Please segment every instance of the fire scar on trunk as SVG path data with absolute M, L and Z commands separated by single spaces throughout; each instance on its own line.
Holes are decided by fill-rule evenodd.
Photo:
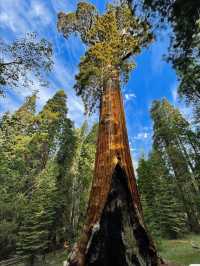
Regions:
M 101 218 L 100 223 L 94 226 L 94 229 L 88 244 L 86 260 L 86 266 L 109 266 L 113 265 L 118 266 L 145 265 L 149 261 L 149 265 L 151 265 L 151 258 L 149 252 L 151 253 L 149 249 L 149 240 L 144 229 L 139 222 L 137 215 L 132 207 L 132 200 L 128 186 L 128 179 L 122 168 L 117 164 L 112 177 L 111 187 L 108 196 Z

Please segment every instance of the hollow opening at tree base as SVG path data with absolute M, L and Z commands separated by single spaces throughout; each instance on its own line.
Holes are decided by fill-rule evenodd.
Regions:
M 150 247 L 150 242 L 146 231 L 139 221 L 139 218 L 137 212 L 133 206 L 131 194 L 128 187 L 128 179 L 125 173 L 121 167 L 117 164 L 112 179 L 111 188 L 107 200 L 100 222 L 99 228 L 93 235 L 88 248 L 86 259 L 86 266 L 116 266 L 149 265 L 157 265 L 157 255 Z

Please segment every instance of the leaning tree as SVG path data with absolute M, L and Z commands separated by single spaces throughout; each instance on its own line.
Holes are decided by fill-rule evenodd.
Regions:
M 81 96 L 85 105 L 86 111 L 91 113 L 98 105 L 100 109 L 99 128 L 94 175 L 88 207 L 85 225 L 80 239 L 74 248 L 69 258 L 69 266 L 79 266 L 90 265 L 97 266 L 154 265 L 158 265 L 159 261 L 155 247 L 144 224 L 142 211 L 131 159 L 122 98 L 120 90 L 120 81 L 128 79 L 128 75 L 135 65 L 133 56 L 139 53 L 142 47 L 146 46 L 152 39 L 148 24 L 135 16 L 127 3 L 124 0 L 122 4 L 108 5 L 105 14 L 99 14 L 93 5 L 80 1 L 75 12 L 66 14 L 62 12 L 58 14 L 58 30 L 67 38 L 73 33 L 78 34 L 83 42 L 88 48 L 79 65 L 79 72 L 76 77 L 75 89 L 77 94 Z

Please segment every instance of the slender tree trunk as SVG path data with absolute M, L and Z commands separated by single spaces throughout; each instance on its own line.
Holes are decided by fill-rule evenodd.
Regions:
M 72 199 L 70 221 L 71 226 L 72 230 L 73 240 L 77 235 L 78 223 L 79 219 L 78 212 L 79 214 L 80 196 L 79 190 L 81 190 L 78 183 L 79 182 L 78 177 L 78 169 L 80 161 L 81 153 L 85 139 L 86 138 L 84 134 L 80 134 L 80 132 L 78 136 L 80 143 L 78 146 L 76 152 L 75 159 L 73 163 L 73 167 L 72 194 Z
M 171 165 L 174 172 L 174 174 L 177 186 L 177 189 L 179 197 L 183 204 L 184 209 L 187 215 L 187 219 L 189 227 L 192 232 L 199 233 L 200 231 L 200 227 L 199 220 L 200 216 L 199 213 L 199 209 L 195 200 L 194 196 L 194 192 L 193 185 L 191 188 L 191 181 L 188 186 L 188 178 L 191 179 L 191 173 L 190 173 L 186 162 L 184 157 L 182 153 L 182 151 L 177 151 L 170 149 L 169 150 L 170 144 L 165 138 L 165 149 L 169 159 Z M 177 142 L 175 147 L 179 146 Z
M 180 137 L 176 137 L 178 138 L 179 146 L 183 153 L 186 159 L 185 161 L 187 165 L 187 162 L 191 171 L 190 174 L 191 178 L 191 182 L 192 182 L 194 188 L 194 192 L 198 195 L 199 195 L 199 187 L 198 180 L 196 180 L 195 174 L 195 170 L 194 166 L 193 166 L 187 151 Z
M 31 254 L 27 259 L 25 264 L 27 265 L 25 266 L 34 266 L 35 259 L 35 255 L 33 254 Z
M 69 266 L 107 266 L 158 265 L 159 261 L 154 244 L 147 232 L 143 219 L 142 209 L 138 192 L 132 164 L 127 133 L 122 99 L 119 86 L 119 79 L 117 73 L 106 82 L 101 100 L 99 128 L 94 175 L 88 207 L 87 212 L 87 219 L 80 240 L 75 246 L 73 251 L 69 259 Z

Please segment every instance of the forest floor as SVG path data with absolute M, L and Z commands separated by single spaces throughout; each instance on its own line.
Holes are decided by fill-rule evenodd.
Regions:
M 166 260 L 172 262 L 176 265 L 181 266 L 188 266 L 191 264 L 200 264 L 200 249 L 198 249 L 191 246 L 194 245 L 200 247 L 200 235 L 188 235 L 182 239 L 172 240 L 164 240 L 162 239 L 159 243 L 159 247 L 160 251 L 159 252 L 161 257 Z M 63 251 L 58 251 L 54 253 L 49 254 L 46 258 L 46 262 L 45 266 L 61 266 L 63 265 L 63 261 L 66 260 L 67 256 L 67 252 L 62 250 Z
M 178 265 L 184 266 L 188 266 L 191 264 L 200 264 L 200 240 L 200 235 L 188 235 L 182 239 L 172 240 L 161 240 L 160 245 L 160 256 L 164 259 L 168 261 L 176 263 Z M 199 247 L 199 248 L 195 248 L 192 246 L 196 246 Z

